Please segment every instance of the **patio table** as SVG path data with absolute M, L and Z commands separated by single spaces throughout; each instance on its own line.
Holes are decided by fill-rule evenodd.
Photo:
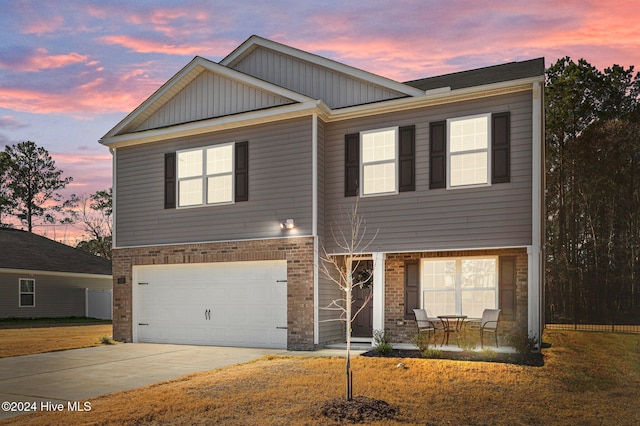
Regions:
M 442 321 L 444 328 L 445 338 L 445 342 L 447 346 L 449 341 L 449 336 L 451 333 L 460 332 L 464 327 L 467 316 L 465 315 L 439 315 L 438 318 Z

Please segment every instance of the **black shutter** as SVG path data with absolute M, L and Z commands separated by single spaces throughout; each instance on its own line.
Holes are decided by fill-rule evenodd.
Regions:
M 358 133 L 354 134 L 345 135 L 345 173 L 344 177 L 345 181 L 345 197 L 356 196 L 358 195 L 359 176 L 360 158 L 360 137 Z
M 401 127 L 399 130 L 399 192 L 411 191 L 415 191 L 415 126 L 411 126 Z
M 413 310 L 420 308 L 419 289 L 419 262 L 415 260 L 413 261 L 406 261 L 404 270 L 405 270 L 404 301 L 404 315 L 405 319 L 416 319 Z
M 249 179 L 248 175 L 249 171 L 248 142 L 239 142 L 235 144 L 235 202 L 248 201 L 249 195 Z
M 165 153 L 165 170 L 164 209 L 172 209 L 176 208 L 176 152 L 170 153 Z
M 500 256 L 499 261 L 499 282 L 498 286 L 499 292 L 499 309 L 501 309 L 501 318 L 510 321 L 515 321 L 516 317 L 516 256 Z
M 430 189 L 442 188 L 446 188 L 446 121 L 430 122 Z
M 510 112 L 492 114 L 492 183 L 503 183 L 510 182 Z

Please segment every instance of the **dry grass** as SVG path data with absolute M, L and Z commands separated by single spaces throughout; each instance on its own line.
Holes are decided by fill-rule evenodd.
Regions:
M 90 324 L 77 326 L 72 325 L 42 324 L 32 328 L 24 328 L 22 323 L 13 328 L 0 328 L 0 358 L 56 351 L 101 345 L 101 336 L 112 336 L 112 324 L 91 325 Z
M 394 419 L 380 424 L 463 425 L 640 425 L 640 336 L 598 333 L 554 331 L 544 336 L 552 346 L 545 350 L 545 364 L 542 368 L 492 363 L 439 360 L 404 359 L 407 369 L 396 368 L 399 359 L 371 358 L 353 358 L 354 394 L 383 400 L 398 408 L 399 412 Z M 344 394 L 344 360 L 336 358 L 314 358 L 269 356 L 249 363 L 192 375 L 171 381 L 93 399 L 91 412 L 38 413 L 11 419 L 12 424 L 33 425 L 117 424 L 122 425 L 151 424 L 191 425 L 196 424 L 324 425 L 332 423 L 319 412 L 326 401 Z

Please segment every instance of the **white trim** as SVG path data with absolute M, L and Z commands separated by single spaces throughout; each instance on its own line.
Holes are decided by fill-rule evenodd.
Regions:
M 319 169 L 318 160 L 318 116 L 316 112 L 312 116 L 312 235 L 317 238 L 318 232 L 318 190 L 319 186 L 318 181 L 318 173 Z
M 446 120 L 446 189 L 451 190 L 482 187 L 491 186 L 491 151 L 492 147 L 491 145 L 492 125 L 491 121 L 492 113 L 484 113 L 482 114 L 478 114 L 451 118 Z M 486 152 L 487 157 L 486 182 L 452 186 L 451 183 L 451 177 L 452 173 L 451 160 L 452 155 L 451 150 L 451 127 L 452 123 L 469 120 L 473 120 L 485 117 L 487 128 L 487 144 L 485 149 L 477 149 L 457 152 L 456 155 L 472 154 Z
M 122 147 L 183 137 L 195 136 L 218 131 L 283 120 L 307 116 L 317 111 L 318 101 L 311 101 L 295 104 L 227 116 L 175 125 L 164 128 L 153 129 L 113 136 L 106 135 L 98 141 L 106 146 Z
M 109 139 L 117 135 L 131 124 L 148 109 L 157 110 L 156 104 L 164 104 L 175 94 L 174 92 L 180 90 L 192 81 L 204 71 L 209 71 L 223 76 L 236 81 L 242 84 L 251 86 L 263 91 L 269 92 L 279 96 L 303 103 L 312 99 L 301 94 L 242 73 L 203 58 L 197 56 L 184 67 L 141 104 L 129 114 L 105 135 L 102 139 Z
M 544 89 L 543 84 L 535 82 L 532 88 L 532 245 L 528 247 L 528 333 L 530 338 L 535 338 L 540 348 L 544 318 L 544 293 L 544 260 L 543 237 L 544 227 L 543 223 L 544 201 L 544 136 Z
M 52 271 L 33 270 L 21 269 L 16 269 L 2 268 L 0 270 L 0 274 L 28 274 L 32 276 L 36 275 L 57 276 L 68 276 L 82 278 L 100 278 L 104 279 L 108 278 L 111 279 L 112 275 L 93 274 L 85 273 L 62 272 Z
M 527 251 L 528 257 L 528 283 L 527 287 L 528 299 L 528 336 L 535 339 L 539 346 L 543 329 L 541 324 L 542 318 L 541 314 L 542 310 L 542 284 L 541 280 L 542 274 L 542 254 L 540 248 L 533 246 L 529 246 Z
M 378 330 L 385 330 L 385 260 L 386 258 L 385 253 L 379 252 L 373 252 L 372 255 L 374 268 L 373 275 L 373 294 L 372 298 L 373 308 L 373 312 L 372 325 L 373 331 Z
M 288 119 L 307 116 L 315 113 L 326 122 L 332 122 L 420 108 L 526 91 L 531 91 L 533 83 L 544 81 L 539 77 L 455 90 L 450 92 L 440 93 L 431 96 L 410 97 L 333 110 L 329 109 L 321 100 L 312 100 L 307 102 L 277 107 L 205 120 L 180 124 L 168 127 L 118 135 L 114 132 L 110 132 L 98 141 L 102 144 L 115 147 L 128 146 L 165 140 L 182 137 L 196 136 L 211 132 L 238 128 L 251 125 L 268 123 Z
M 318 117 L 315 112 L 312 116 L 312 235 L 314 239 L 314 265 L 313 286 L 314 308 L 314 345 L 319 345 L 319 268 L 318 266 L 320 261 L 319 252 L 318 223 L 318 172 L 319 168 L 318 163 Z
M 35 278 L 31 277 L 32 278 L 18 278 L 18 308 L 31 308 L 36 307 L 36 282 Z M 33 292 L 22 292 L 21 285 L 22 281 L 33 281 Z M 33 294 L 33 304 L 29 305 L 22 305 L 22 300 L 21 296 L 24 294 L 26 295 L 29 294 Z
M 290 235 L 283 234 L 282 236 L 278 236 L 261 238 L 243 239 L 221 240 L 196 241 L 178 242 L 154 244 L 136 245 L 115 247 L 115 249 L 130 249 L 154 247 L 166 247 L 182 245 L 188 245 L 211 244 L 219 243 L 242 242 L 262 241 L 269 240 L 287 239 L 308 238 L 313 238 L 314 236 L 310 234 Z M 280 230 L 280 225 L 278 224 L 275 226 Z M 299 228 L 295 228 L 293 231 Z
M 364 198 L 399 194 L 399 179 L 398 175 L 399 167 L 399 126 L 394 127 L 389 127 L 364 131 L 359 132 L 359 151 L 360 155 L 359 162 L 359 170 L 360 182 L 361 182 L 359 190 L 360 196 Z M 374 134 L 389 131 L 394 131 L 394 157 L 393 161 L 394 165 L 394 171 L 393 175 L 394 181 L 394 190 L 385 192 L 373 192 L 369 194 L 364 194 L 364 171 L 365 165 L 363 157 L 364 153 L 364 136 L 368 134 Z M 389 164 L 393 162 L 390 160 L 383 161 L 376 161 L 368 162 L 367 165 L 372 165 Z
M 212 206 L 235 204 L 235 152 L 236 142 L 216 144 L 197 148 L 189 148 L 176 151 L 176 181 L 175 185 L 176 197 L 176 209 L 182 209 Z M 208 173 L 208 151 L 214 149 L 227 147 L 231 146 L 231 171 L 223 173 L 213 174 Z M 209 179 L 213 177 L 226 176 L 231 176 L 231 200 L 218 202 L 209 202 L 208 198 L 209 194 Z M 179 155 L 183 153 L 196 152 L 201 152 L 201 173 L 198 175 L 179 178 Z M 198 204 L 180 205 L 180 182 L 188 180 L 196 180 L 200 179 L 202 186 L 201 202 Z
M 404 253 L 423 253 L 446 252 L 473 251 L 490 250 L 498 250 L 521 249 L 526 249 L 530 247 L 529 245 L 520 245 L 518 246 L 509 246 L 487 247 L 461 248 L 454 248 L 432 249 L 420 249 L 398 250 L 386 250 L 385 253 L 401 254 Z M 349 253 L 338 253 L 334 252 L 332 253 L 327 253 L 328 255 L 333 256 L 347 255 Z
M 116 237 L 117 233 L 116 216 L 116 204 L 117 196 L 116 198 L 117 190 L 116 186 L 117 166 L 117 160 L 116 162 L 117 155 L 117 151 L 115 147 L 109 149 L 112 155 L 112 216 L 111 214 L 112 222 L 112 241 L 111 246 L 112 250 L 117 246 Z
M 227 67 L 233 67 L 259 46 L 268 49 L 338 72 L 350 76 L 355 79 L 369 82 L 386 88 L 392 91 L 398 92 L 415 97 L 424 96 L 424 91 L 408 85 L 338 62 L 301 50 L 253 35 L 221 61 L 220 64 Z

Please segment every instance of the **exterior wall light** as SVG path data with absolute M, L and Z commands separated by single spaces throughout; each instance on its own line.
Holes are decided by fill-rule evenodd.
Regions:
M 285 221 L 280 224 L 281 229 L 290 230 L 295 228 L 295 224 L 294 219 L 286 219 Z

